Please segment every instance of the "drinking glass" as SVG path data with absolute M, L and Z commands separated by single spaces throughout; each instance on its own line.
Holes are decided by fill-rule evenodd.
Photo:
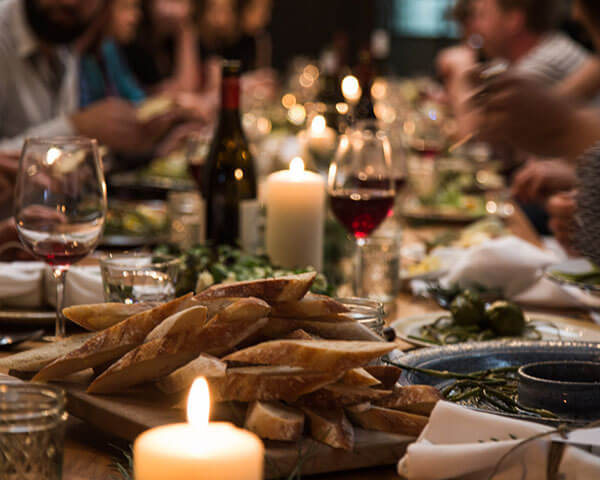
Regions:
M 328 183 L 328 192 L 331 208 L 334 214 L 355 239 L 357 245 L 353 283 L 354 295 L 365 296 L 361 280 L 364 261 L 362 250 L 369 236 L 386 218 L 392 214 L 395 197 L 395 185 L 393 174 L 390 145 L 386 135 L 378 126 L 376 121 L 369 120 L 359 122 L 341 137 L 337 151 L 329 168 Z
M 65 320 L 62 314 L 65 279 L 69 266 L 81 260 L 94 250 L 102 234 L 106 215 L 106 186 L 96 140 L 80 137 L 56 137 L 52 138 L 30 138 L 25 141 L 20 159 L 15 192 L 15 218 L 20 241 L 33 255 L 49 264 L 57 281 L 56 322 L 56 338 L 65 337 Z

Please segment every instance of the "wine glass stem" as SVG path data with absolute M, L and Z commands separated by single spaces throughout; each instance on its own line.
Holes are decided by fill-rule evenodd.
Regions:
M 67 269 L 63 267 L 53 269 L 53 274 L 56 281 L 56 315 L 55 334 L 56 338 L 64 338 L 66 335 L 66 331 L 65 318 L 62 312 L 64 305 L 64 294 Z
M 365 297 L 363 273 L 364 271 L 364 263 L 363 248 L 367 241 L 363 238 L 356 238 L 356 245 L 354 263 L 353 288 L 354 296 L 361 298 Z

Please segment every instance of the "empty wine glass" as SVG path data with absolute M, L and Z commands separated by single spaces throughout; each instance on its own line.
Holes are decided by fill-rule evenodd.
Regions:
M 15 217 L 19 239 L 34 256 L 43 260 L 51 266 L 57 287 L 56 310 L 56 337 L 65 337 L 65 320 L 62 314 L 65 277 L 69 267 L 93 251 L 102 234 L 106 215 L 106 186 L 96 140 L 80 137 L 57 137 L 53 138 L 30 138 L 25 141 L 20 159 L 15 192 Z
M 366 238 L 392 213 L 395 197 L 395 185 L 393 174 L 390 144 L 384 132 L 378 128 L 377 121 L 365 120 L 358 123 L 340 138 L 338 149 L 329 169 L 328 182 L 328 192 L 331 208 L 335 216 L 354 237 L 357 247 L 353 284 L 355 296 L 364 296 L 362 283 L 363 261 L 362 249 L 366 242 Z

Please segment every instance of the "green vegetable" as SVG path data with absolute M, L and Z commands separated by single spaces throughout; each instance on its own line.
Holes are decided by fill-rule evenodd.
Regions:
M 454 298 L 454 299 L 450 305 L 450 310 L 455 324 L 462 326 L 472 326 L 483 325 L 485 322 L 485 305 L 478 295 L 469 290 L 466 290 Z
M 487 308 L 486 315 L 491 329 L 500 336 L 519 336 L 524 333 L 526 325 L 525 318 L 522 311 L 517 305 L 504 301 L 497 301 Z

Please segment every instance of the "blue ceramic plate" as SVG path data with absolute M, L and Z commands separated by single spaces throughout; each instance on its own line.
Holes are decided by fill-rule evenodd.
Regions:
M 484 370 L 547 361 L 575 360 L 600 362 L 600 343 L 522 341 L 513 341 L 465 343 L 456 345 L 423 349 L 403 355 L 392 352 L 391 356 L 393 361 L 410 366 L 438 370 L 445 370 L 460 373 L 469 373 Z M 399 382 L 404 385 L 417 384 L 433 385 L 441 390 L 453 380 L 441 379 L 417 372 L 404 371 Z M 582 423 L 592 419 L 588 419 L 572 417 L 564 417 L 557 420 L 550 420 L 528 415 L 505 413 L 490 409 L 485 411 L 521 419 L 537 421 L 550 424 L 565 423 Z M 484 409 L 466 405 L 477 410 Z

